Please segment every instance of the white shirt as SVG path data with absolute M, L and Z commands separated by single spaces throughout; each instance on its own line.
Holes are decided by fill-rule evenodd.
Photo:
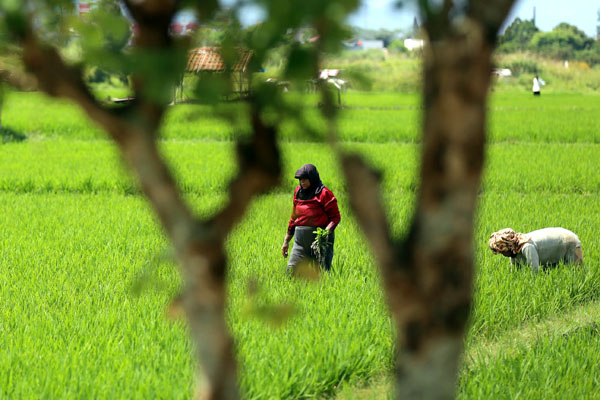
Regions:
M 561 262 L 565 264 L 573 263 L 577 258 L 575 248 L 581 248 L 581 243 L 577 235 L 567 229 L 555 227 L 553 228 L 546 228 L 527 233 L 530 238 L 528 242 L 523 245 L 521 252 L 511 259 L 511 264 L 529 265 L 534 272 L 538 272 L 539 267 L 545 265 L 555 265 Z

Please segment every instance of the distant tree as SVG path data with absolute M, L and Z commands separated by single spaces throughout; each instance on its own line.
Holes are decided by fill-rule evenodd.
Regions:
M 534 20 L 522 20 L 517 17 L 506 29 L 502 35 L 498 39 L 498 51 L 503 52 L 507 52 L 522 51 L 527 49 L 532 38 L 539 30 L 535 25 Z
M 192 38 L 194 46 L 198 47 L 209 46 L 218 46 L 222 42 L 225 32 L 215 27 L 205 26 L 201 26 L 192 34 Z
M 386 47 L 393 41 L 404 35 L 403 31 L 400 29 L 393 30 L 381 29 L 376 30 L 353 27 L 352 29 L 353 33 L 356 38 L 371 40 L 382 40 L 384 43 L 384 47 Z
M 376 40 L 382 40 L 383 42 L 384 47 L 388 47 L 391 42 L 395 40 L 398 36 L 398 31 L 392 31 L 385 29 L 380 29 L 380 30 L 376 32 L 375 37 Z
M 592 49 L 594 43 L 594 39 L 590 38 L 582 31 L 575 26 L 565 23 L 561 23 L 554 28 L 551 32 L 539 32 L 535 34 L 531 40 L 531 49 L 541 54 L 560 59 L 566 59 L 575 58 L 578 52 Z
M 420 34 L 420 28 L 417 19 L 416 15 L 413 20 L 412 29 L 412 38 L 418 38 Z
M 195 30 L 191 37 L 193 47 L 212 46 L 218 46 L 222 43 L 226 36 L 227 32 L 231 32 L 235 29 L 241 35 L 242 28 L 235 17 L 235 12 L 231 9 L 222 9 L 212 18 L 208 21 L 205 21 L 199 28 Z M 248 31 L 254 29 L 254 27 L 249 27 L 245 30 Z
M 600 40 L 600 8 L 597 12 L 597 20 L 599 24 L 597 26 L 596 39 L 599 40 Z
M 403 41 L 399 40 L 394 40 L 387 46 L 390 51 L 396 53 L 408 53 L 408 50 L 404 45 Z

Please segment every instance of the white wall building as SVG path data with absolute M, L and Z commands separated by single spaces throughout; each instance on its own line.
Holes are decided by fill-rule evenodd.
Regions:
M 409 38 L 404 40 L 404 46 L 410 51 L 418 50 L 423 48 L 424 46 L 424 40 L 420 39 Z

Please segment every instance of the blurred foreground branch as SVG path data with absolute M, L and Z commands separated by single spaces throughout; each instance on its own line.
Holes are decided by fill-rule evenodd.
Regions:
M 253 134 L 250 139 L 238 145 L 238 175 L 230 184 L 230 199 L 221 212 L 206 220 L 197 219 L 182 198 L 172 174 L 160 154 L 156 142 L 157 133 L 167 105 L 148 95 L 147 88 L 154 83 L 142 74 L 133 74 L 134 100 L 123 108 L 109 107 L 99 102 L 84 83 L 82 67 L 67 65 L 56 49 L 43 43 L 34 32 L 30 21 L 17 33 L 23 47 L 23 62 L 29 72 L 36 78 L 39 88 L 51 96 L 67 98 L 80 105 L 90 118 L 103 127 L 118 145 L 125 160 L 137 176 L 144 193 L 157 215 L 175 249 L 185 281 L 185 289 L 182 300 L 201 364 L 201 374 L 197 396 L 202 399 L 239 399 L 237 371 L 232 342 L 224 316 L 225 302 L 225 279 L 227 263 L 224 245 L 228 234 L 244 214 L 253 196 L 265 192 L 279 182 L 281 168 L 275 128 L 263 123 L 260 117 L 260 107 L 254 106 L 251 112 Z M 175 46 L 168 32 L 170 22 L 176 10 L 176 2 L 160 1 L 137 2 L 125 1 L 140 30 L 135 40 L 136 51 L 167 52 Z M 182 71 L 171 71 L 171 76 L 176 76 Z
M 486 103 L 492 67 L 492 56 L 497 32 L 512 6 L 513 0 L 498 0 L 484 2 L 470 1 L 459 7 L 453 2 L 445 2 L 436 12 L 427 0 L 419 2 L 429 42 L 424 59 L 424 119 L 423 144 L 419 191 L 408 235 L 402 241 L 391 237 L 386 214 L 380 196 L 380 177 L 358 156 L 341 154 L 341 160 L 349 191 L 351 206 L 371 246 L 382 273 L 388 305 L 398 327 L 396 373 L 397 398 L 440 399 L 454 397 L 459 360 L 470 309 L 473 274 L 473 230 L 476 202 L 484 158 Z

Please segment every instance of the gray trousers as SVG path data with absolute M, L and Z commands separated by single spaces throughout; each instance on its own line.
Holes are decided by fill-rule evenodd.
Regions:
M 304 261 L 311 261 L 317 263 L 315 256 L 312 251 L 311 246 L 317 234 L 313 233 L 318 227 L 305 226 L 298 226 L 295 228 L 294 241 L 293 246 L 287 266 L 287 273 L 293 273 L 296 266 Z M 333 231 L 329 235 L 328 241 L 331 243 L 327 251 L 324 268 L 328 272 L 331 268 L 334 250 L 334 244 L 335 236 Z

